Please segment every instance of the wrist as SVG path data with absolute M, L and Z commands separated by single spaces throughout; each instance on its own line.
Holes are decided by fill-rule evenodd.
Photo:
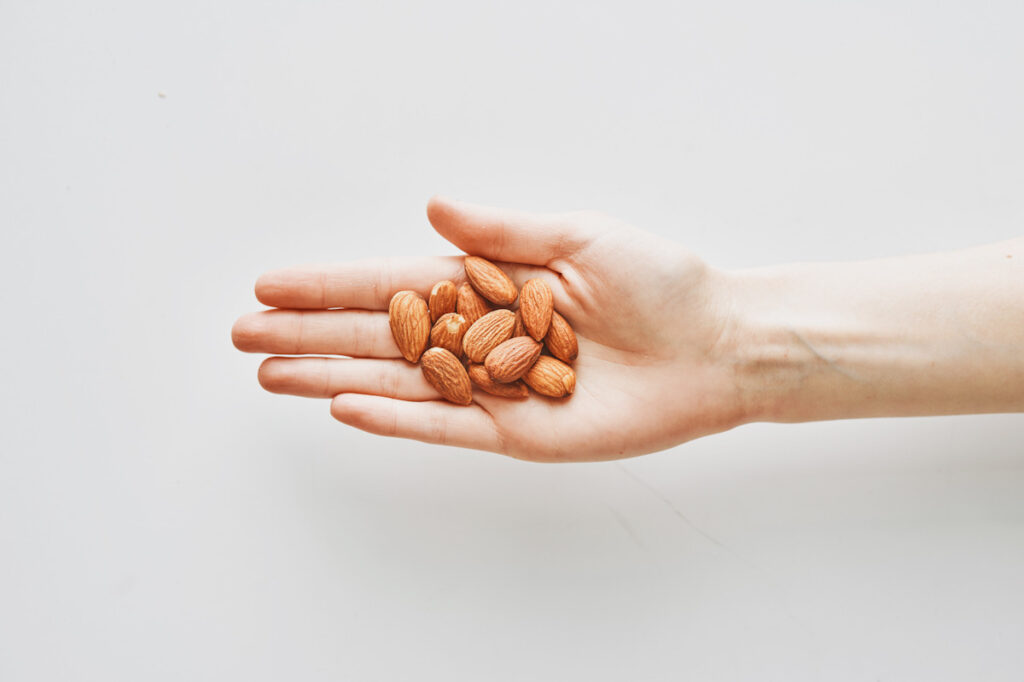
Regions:
M 797 422 L 825 418 L 838 408 L 836 401 L 852 386 L 859 383 L 854 371 L 843 366 L 842 351 L 849 330 L 856 328 L 856 320 L 820 306 L 813 274 L 802 272 L 800 265 L 728 272 L 723 275 L 723 287 L 728 293 L 729 322 L 721 344 L 721 358 L 730 368 L 735 384 L 736 395 L 746 422 Z

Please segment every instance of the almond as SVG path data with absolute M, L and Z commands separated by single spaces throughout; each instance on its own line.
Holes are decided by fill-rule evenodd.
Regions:
M 515 310 L 515 325 L 513 335 L 513 337 L 522 336 L 526 336 L 527 333 L 523 324 L 520 310 Z
M 443 280 L 435 284 L 430 293 L 428 303 L 432 323 L 436 323 L 442 316 L 456 311 L 457 292 L 456 285 L 451 280 Z
M 493 303 L 500 305 L 510 305 L 517 299 L 517 289 L 511 279 L 496 265 L 485 259 L 473 256 L 467 256 L 464 261 L 466 275 L 473 287 L 485 298 Z
M 540 356 L 523 378 L 527 385 L 539 394 L 555 398 L 559 398 L 571 394 L 575 390 L 576 378 L 575 373 L 571 367 L 563 362 L 553 357 Z
M 555 357 L 567 363 L 573 362 L 578 357 L 578 342 L 574 332 L 569 324 L 562 315 L 555 311 L 552 315 L 550 328 L 545 338 L 546 347 Z
M 393 296 L 389 305 L 389 321 L 393 337 L 403 357 L 413 363 L 417 362 L 427 347 L 431 329 L 429 312 L 426 301 L 418 294 L 412 291 L 400 291 Z
M 469 378 L 474 384 L 486 392 L 496 396 L 515 399 L 523 399 L 528 397 L 528 390 L 525 384 L 518 380 L 511 383 L 500 383 L 493 380 L 490 376 L 485 366 L 481 364 L 471 364 L 468 369 Z
M 538 358 L 542 348 L 541 344 L 526 336 L 512 338 L 500 344 L 489 353 L 485 361 L 485 365 L 492 379 L 498 382 L 507 383 L 514 381 L 522 377 Z
M 422 373 L 428 382 L 448 401 L 460 405 L 469 405 L 472 401 L 472 386 L 465 368 L 457 357 L 446 349 L 436 347 L 428 350 L 422 355 L 421 364 Z
M 463 340 L 463 351 L 470 361 L 474 363 L 482 363 L 490 352 L 501 343 L 512 337 L 515 321 L 515 314 L 511 311 L 504 309 L 497 309 L 483 316 L 466 331 Z
M 529 279 L 524 285 L 520 295 L 520 305 L 519 310 L 523 324 L 526 330 L 535 340 L 539 341 L 545 337 L 550 326 L 553 309 L 553 296 L 551 288 L 543 279 Z
M 479 295 L 469 283 L 465 283 L 458 289 L 457 296 L 457 310 L 467 321 L 470 326 L 471 326 L 484 315 L 490 312 L 491 308 L 484 298 Z
M 441 316 L 434 325 L 430 333 L 430 346 L 444 348 L 457 356 L 461 355 L 464 335 L 469 326 L 464 317 L 457 313 L 451 312 Z

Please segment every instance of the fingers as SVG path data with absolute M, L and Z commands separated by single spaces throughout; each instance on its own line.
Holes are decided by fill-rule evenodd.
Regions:
M 387 313 L 363 310 L 271 310 L 242 315 L 232 327 L 232 341 L 238 349 L 247 352 L 286 355 L 320 354 L 370 358 L 399 358 L 401 355 L 392 337 Z M 520 285 L 526 278 L 539 276 L 549 280 L 558 302 L 564 298 L 564 290 L 556 276 L 549 271 L 528 266 L 509 267 L 510 274 Z
M 381 360 L 326 358 L 293 358 L 271 357 L 264 361 L 260 367 L 258 374 L 260 384 L 270 392 L 314 398 L 331 398 L 341 393 L 372 394 L 413 401 L 437 400 L 441 397 L 425 380 L 420 369 L 402 360 Z
M 397 358 L 401 356 L 390 332 L 387 313 L 358 310 L 313 311 L 272 310 L 244 315 L 238 319 L 232 329 L 232 340 L 238 349 L 247 352 L 278 354 L 322 354 L 380 358 Z
M 480 406 L 461 407 L 438 401 L 420 402 L 410 402 L 378 396 L 349 393 L 336 396 L 331 404 L 331 415 L 342 422 L 373 434 L 412 439 L 430 443 L 502 452 L 501 441 L 489 415 Z
M 437 281 L 448 279 L 462 279 L 462 262 L 460 257 L 433 257 L 410 259 L 373 259 L 335 265 L 295 267 L 271 271 L 260 276 L 255 287 L 256 298 L 266 305 L 279 308 L 316 309 L 342 307 L 372 310 L 386 310 L 392 294 L 400 290 L 414 290 L 426 296 Z
M 449 279 L 459 282 L 464 279 L 461 256 L 446 257 L 373 259 L 333 265 L 308 265 L 274 270 L 260 275 L 255 286 L 256 298 L 268 307 L 302 309 L 351 308 L 370 310 L 386 310 L 393 292 L 409 289 L 426 296 L 437 281 Z M 494 260 L 536 265 L 544 265 L 555 259 L 572 253 L 588 242 L 589 234 L 578 222 L 564 214 L 538 214 L 491 208 L 435 197 L 428 203 L 428 218 L 439 233 L 462 250 Z
M 589 240 L 585 230 L 563 214 L 537 214 L 475 205 L 434 196 L 428 204 L 427 211 L 429 221 L 441 235 L 466 252 L 492 259 L 539 265 L 544 265 L 557 258 L 566 256 L 582 247 Z

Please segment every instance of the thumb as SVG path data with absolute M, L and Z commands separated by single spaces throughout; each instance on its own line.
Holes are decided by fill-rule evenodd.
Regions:
M 539 265 L 545 265 L 554 259 L 568 255 L 581 248 L 588 241 L 587 232 L 572 219 L 570 214 L 541 214 L 489 207 L 457 201 L 435 195 L 428 203 L 427 210 L 428 219 L 439 234 L 465 252 L 494 260 Z

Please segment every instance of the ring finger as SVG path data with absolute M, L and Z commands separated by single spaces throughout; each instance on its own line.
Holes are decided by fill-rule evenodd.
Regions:
M 419 369 L 402 360 L 385 360 L 326 358 L 299 358 L 271 357 L 264 361 L 260 367 L 258 374 L 260 384 L 269 392 L 316 398 L 331 398 L 342 393 L 353 393 L 377 395 L 411 401 L 437 400 L 441 396 L 427 382 Z

